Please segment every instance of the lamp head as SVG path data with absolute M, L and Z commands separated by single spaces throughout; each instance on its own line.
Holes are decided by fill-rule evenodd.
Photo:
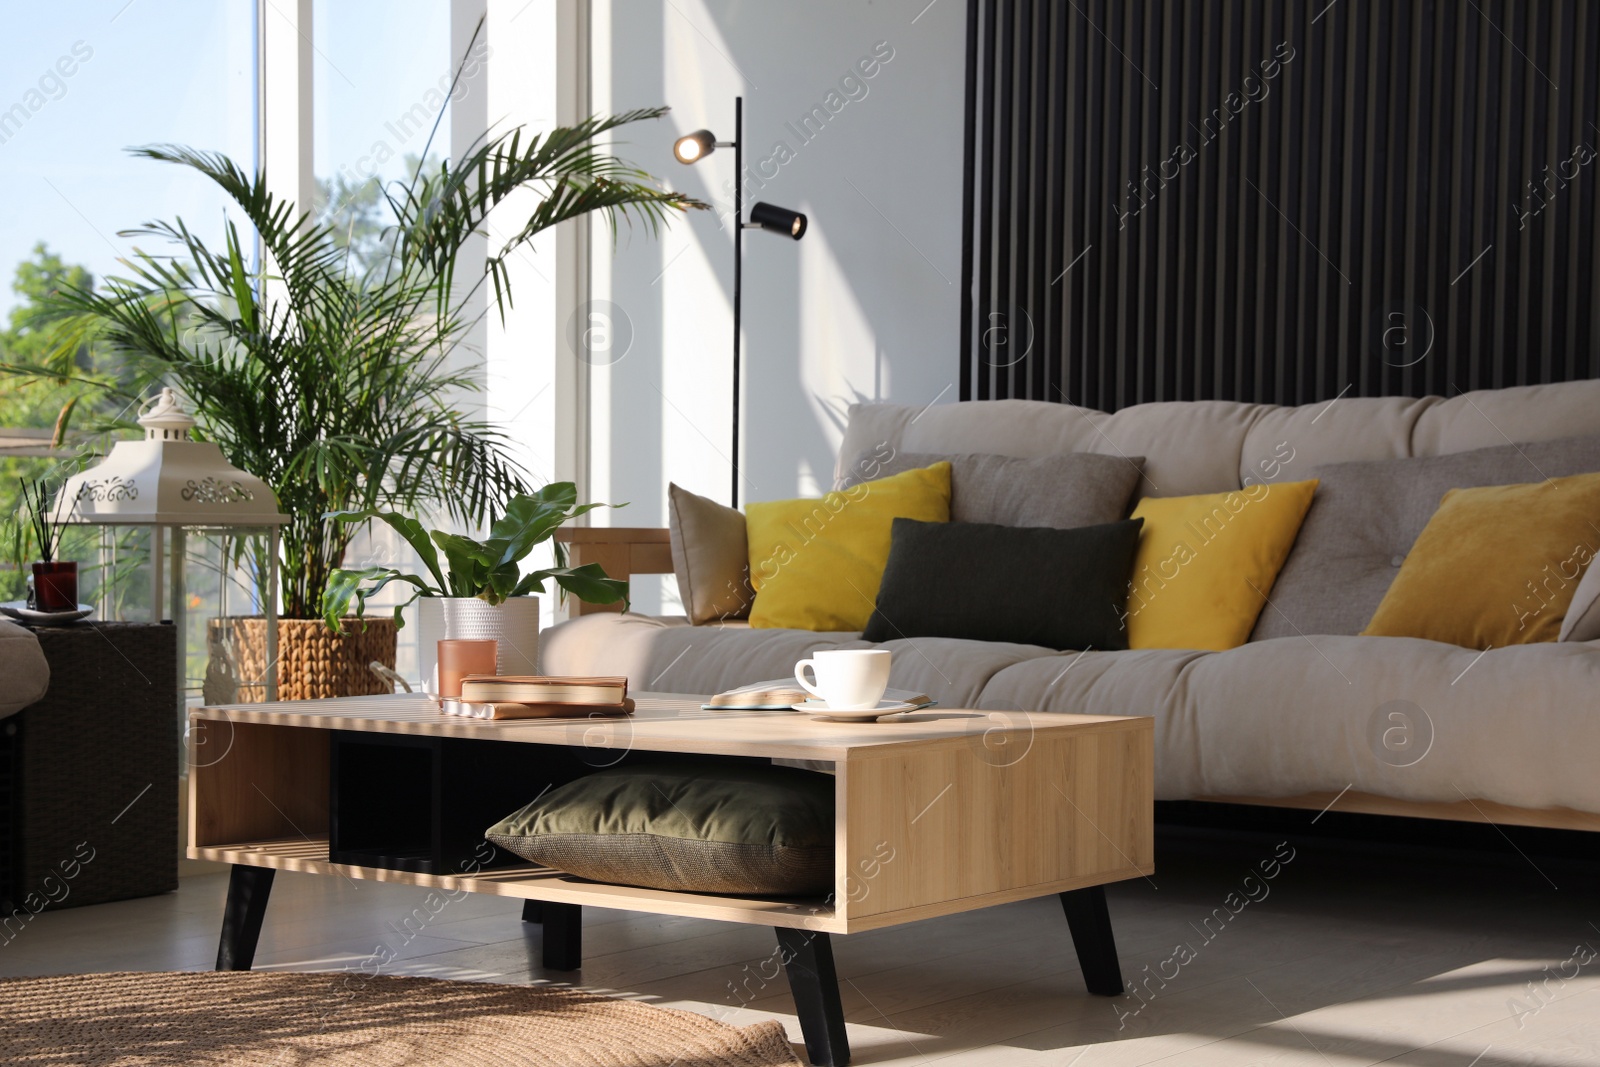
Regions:
M 717 143 L 714 135 L 709 130 L 701 129 L 688 134 L 675 141 L 673 152 L 680 163 L 689 164 L 697 162 L 713 152 Z
M 808 220 L 805 214 L 762 202 L 758 202 L 752 206 L 750 217 L 751 223 L 759 228 L 798 240 L 803 237 L 808 225 Z

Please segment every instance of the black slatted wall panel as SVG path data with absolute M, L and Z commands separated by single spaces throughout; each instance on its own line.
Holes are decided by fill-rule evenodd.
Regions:
M 1218 398 L 1304 404 L 1338 395 L 1417 395 L 1600 376 L 1597 179 L 1600 162 L 1600 0 L 969 0 L 962 380 L 964 398 L 1034 397 L 1110 409 L 1150 400 Z

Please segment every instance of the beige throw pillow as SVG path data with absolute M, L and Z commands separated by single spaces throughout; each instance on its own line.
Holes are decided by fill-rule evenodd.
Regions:
M 754 593 L 749 580 L 749 555 L 744 514 L 738 511 L 669 483 L 669 514 L 670 542 L 675 574 L 686 615 L 694 625 L 748 617 Z
M 1600 640 L 1600 565 L 1590 560 L 1566 613 L 1558 639 L 1563 642 L 1574 641 L 1582 642 Z

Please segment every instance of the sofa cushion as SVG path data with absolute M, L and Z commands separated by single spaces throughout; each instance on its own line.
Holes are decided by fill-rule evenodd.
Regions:
M 982 523 L 923 523 L 896 518 L 893 525 L 893 543 L 874 610 L 862 636 L 868 641 L 932 636 L 1041 645 L 1052 649 L 1127 648 L 1127 633 L 1123 620 L 1130 571 L 1139 542 L 1139 519 L 1068 529 L 1006 526 Z
M 941 462 L 825 495 L 821 500 L 791 500 L 749 504 L 745 510 L 751 578 L 757 592 L 750 614 L 750 625 L 759 628 L 793 628 L 824 631 L 859 631 L 870 617 L 890 547 L 892 521 L 901 517 L 938 522 L 949 521 L 950 463 Z
M 1600 640 L 1600 567 L 1591 560 L 1584 573 L 1570 604 L 1559 635 L 1560 641 L 1591 641 Z
M 1600 777 L 1592 772 L 1592 753 L 1600 750 L 1600 642 L 1545 643 L 1479 651 L 1411 638 L 1299 635 L 1218 652 L 1159 650 L 1057 652 L 1029 646 L 924 638 L 884 643 L 895 652 L 891 685 L 925 691 L 941 702 L 932 714 L 964 717 L 988 760 L 1027 758 L 1028 744 L 992 749 L 986 741 L 995 725 L 1021 723 L 1021 710 L 1155 716 L 1156 797 L 1164 800 L 1215 796 L 1292 797 L 1313 791 L 1332 796 L 1344 789 L 1411 800 L 1462 803 L 1464 797 L 1529 808 L 1567 807 L 1600 814 Z M 601 613 L 556 626 L 540 641 L 547 671 L 629 673 L 633 688 L 702 693 L 786 675 L 807 647 L 869 647 L 850 636 L 667 623 L 638 616 Z M 648 679 L 670 667 L 653 687 Z
M 1428 407 L 1419 416 L 1413 433 L 1411 455 L 1418 456 L 1450 454 L 1492 447 L 1511 442 L 1548 441 L 1600 433 L 1600 378 L 1557 383 L 1459 392 Z
M 717 620 L 747 618 L 754 595 L 749 576 L 746 520 L 743 513 L 669 483 L 669 533 L 675 575 L 687 617 L 697 625 Z
M 1541 441 L 1600 433 L 1600 379 L 1416 398 L 1354 397 L 1341 390 L 1327 399 L 1295 407 L 1204 401 L 1143 403 L 1110 413 L 1043 401 L 1003 400 L 922 406 L 869 403 L 852 406 L 835 476 L 843 478 L 852 459 L 875 448 L 938 454 L 991 453 L 1028 458 L 1077 451 L 1146 458 L 1142 495 L 1175 496 L 1238 489 L 1254 481 L 1298 481 L 1315 475 L 1313 468 L 1327 464 L 1458 453 L 1518 441 Z
M 1320 465 L 1459 453 L 1519 441 L 1546 441 L 1600 432 L 1600 379 L 1454 394 L 1450 397 L 1343 397 L 1309 405 L 1269 408 L 1252 424 L 1244 444 L 1240 475 L 1266 481 L 1298 480 Z
M 1006 400 L 919 407 L 907 405 L 854 404 L 840 450 L 839 479 L 854 458 L 879 448 L 945 455 L 980 453 L 1029 458 L 1083 452 L 1123 458 L 1145 456 L 1141 494 L 1170 496 L 1237 489 L 1240 456 L 1247 432 L 1268 406 L 1218 401 L 1205 401 L 1141 404 L 1110 414 L 1070 405 L 1038 401 Z
M 1364 633 L 1369 635 L 1418 637 L 1479 649 L 1556 640 L 1584 568 L 1600 546 L 1600 531 L 1593 520 L 1600 517 L 1600 476 L 1600 472 L 1526 484 L 1450 490 L 1420 535 Z
M 1246 642 L 1269 596 L 1317 488 L 1316 480 L 1272 485 L 1258 484 L 1238 491 L 1173 498 L 1145 498 L 1135 510 L 1134 518 L 1146 520 L 1133 574 L 1126 606 L 1129 648 L 1227 649 Z
M 1241 455 L 1240 484 L 1302 480 L 1311 476 L 1315 468 L 1329 463 L 1375 461 L 1411 456 L 1412 435 L 1423 412 L 1442 400 L 1438 397 L 1343 397 L 1317 404 L 1268 408 L 1250 427 Z
M 486 840 L 528 860 L 588 879 L 675 891 L 790 895 L 828 892 L 834 884 L 834 779 L 829 775 L 777 766 L 714 766 L 686 762 L 601 770 L 550 790 L 487 830 Z
M 1550 642 L 1479 651 L 1416 639 L 1337 636 L 1295 637 L 1214 653 L 1155 651 L 1065 653 L 1019 663 L 993 676 L 977 707 L 1099 714 L 1155 715 L 1156 799 L 1215 797 L 1292 797 L 1317 791 L 1331 798 L 1343 790 L 1418 801 L 1463 804 L 1467 798 L 1535 809 L 1566 807 L 1600 814 L 1600 776 L 1593 774 L 1593 753 L 1600 750 L 1600 645 Z
M 1082 452 L 1028 459 L 990 454 L 941 455 L 887 450 L 867 452 L 843 466 L 841 488 L 944 460 L 951 462 L 951 521 L 957 523 L 984 523 L 1015 527 L 1050 527 L 1063 529 L 1115 522 L 1125 517 L 1141 476 L 1143 457 L 1106 456 Z
M 1250 639 L 1257 641 L 1303 634 L 1357 634 L 1367 625 L 1394 579 L 1395 574 L 1446 492 L 1453 488 L 1522 483 L 1542 477 L 1559 477 L 1600 470 L 1600 436 L 1508 445 L 1442 456 L 1328 465 L 1314 470 L 1321 484 L 1295 546 L 1276 583 L 1271 606 L 1260 615 Z

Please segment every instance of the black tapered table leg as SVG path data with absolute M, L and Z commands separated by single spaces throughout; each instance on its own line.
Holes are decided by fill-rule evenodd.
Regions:
M 776 934 L 800 1022 L 809 1060 L 820 1067 L 845 1067 L 851 1058 L 829 934 L 825 933 L 778 927 Z
M 540 910 L 543 935 L 542 964 L 545 969 L 566 971 L 579 970 L 582 965 L 582 905 L 540 901 Z
M 215 969 L 219 971 L 246 971 L 251 969 L 275 873 L 275 869 L 239 864 L 232 867 Z
M 526 899 L 523 904 L 522 911 L 522 921 L 530 923 L 541 923 L 543 919 L 542 902 L 534 899 Z
M 1125 992 L 1103 885 L 1059 893 L 1072 938 L 1088 990 L 1091 994 L 1103 996 L 1120 996 Z

